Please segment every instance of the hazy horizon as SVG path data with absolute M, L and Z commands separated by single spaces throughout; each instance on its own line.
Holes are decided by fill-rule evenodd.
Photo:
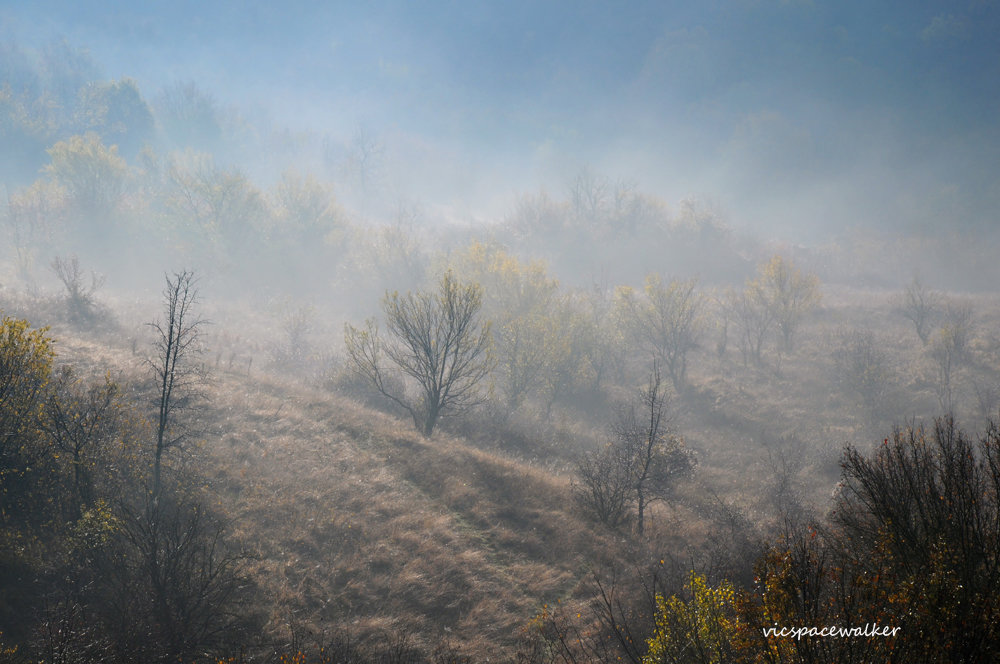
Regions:
M 641 3 L 625 7 L 600 3 L 338 3 L 324 8 L 305 3 L 180 3 L 38 2 L 28 6 L 0 5 L 0 39 L 10 48 L 34 50 L 60 39 L 89 53 L 104 79 L 133 78 L 148 101 L 168 86 L 191 81 L 224 108 L 234 109 L 254 131 L 283 132 L 303 153 L 264 155 L 263 161 L 277 172 L 296 162 L 304 172 L 320 168 L 316 143 L 344 152 L 360 129 L 385 150 L 384 196 L 400 197 L 457 221 L 493 219 L 507 211 L 517 196 L 544 188 L 559 195 L 582 168 L 630 181 L 673 204 L 690 195 L 715 202 L 735 227 L 806 242 L 849 227 L 926 230 L 943 224 L 985 229 L 993 226 L 1000 195 L 996 173 L 1000 158 L 1000 51 L 994 41 L 1000 15 L 994 2 L 759 2 Z

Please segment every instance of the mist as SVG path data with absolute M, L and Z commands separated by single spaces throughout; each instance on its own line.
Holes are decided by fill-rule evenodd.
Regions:
M 261 178 L 272 178 L 290 164 L 323 168 L 315 144 L 346 151 L 360 127 L 385 145 L 385 187 L 456 221 L 492 219 L 506 211 L 516 193 L 542 188 L 560 192 L 583 166 L 632 181 L 670 202 L 691 196 L 710 196 L 728 210 L 734 226 L 811 242 L 849 226 L 929 230 L 946 225 L 989 229 L 996 204 L 998 65 L 994 39 L 997 15 L 989 3 L 900 3 L 722 2 L 670 8 L 652 2 L 623 8 L 596 4 L 442 4 L 376 3 L 362 8 L 254 3 L 237 8 L 215 3 L 158 5 L 111 9 L 98 3 L 51 3 L 3 10 L 5 42 L 33 49 L 60 38 L 87 52 L 107 78 L 131 77 L 151 101 L 166 87 L 191 81 L 248 124 L 247 133 L 261 143 L 239 160 Z M 275 133 L 286 136 L 285 144 L 266 149 Z
M 997 661 L 1000 626 L 1000 437 L 1000 261 L 1000 9 L 995 2 L 759 0 L 619 4 L 595 2 L 130 2 L 0 3 L 0 660 L 90 662 L 468 662 L 759 661 L 776 653 L 790 661 Z M 880 624 L 892 638 L 789 638 L 785 629 Z

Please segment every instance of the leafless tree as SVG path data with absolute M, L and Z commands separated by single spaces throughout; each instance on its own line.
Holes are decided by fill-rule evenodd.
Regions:
M 633 504 L 636 508 L 637 534 L 644 535 L 646 510 L 652 502 L 669 498 L 679 478 L 690 473 L 694 466 L 694 458 L 681 439 L 669 432 L 667 413 L 668 402 L 658 367 L 655 363 L 648 387 L 640 392 L 639 409 L 634 404 L 622 409 L 612 429 L 612 440 L 603 449 L 583 456 L 578 464 L 578 482 L 575 486 L 575 494 L 582 507 L 608 526 L 616 527 L 629 520 Z
M 114 620 L 120 621 L 113 629 L 119 661 L 154 662 L 174 662 L 193 659 L 207 653 L 220 655 L 237 639 L 250 637 L 244 630 L 252 620 L 244 606 L 253 587 L 246 575 L 246 556 L 228 546 L 223 537 L 223 525 L 198 504 L 175 503 L 171 496 L 164 496 L 162 505 L 155 514 L 134 513 L 125 509 L 117 541 L 100 563 L 110 591 L 108 599 Z
M 283 338 L 272 345 L 270 353 L 273 364 L 279 369 L 293 373 L 300 373 L 307 369 L 312 353 L 310 338 L 314 328 L 315 311 L 313 307 L 303 305 L 289 311 L 283 316 L 282 328 Z
M 580 506 L 589 514 L 610 527 L 615 528 L 626 522 L 630 516 L 635 497 L 635 487 L 631 461 L 622 447 L 611 440 L 602 449 L 582 455 L 577 465 L 577 482 L 573 485 L 575 498 Z
M 438 293 L 418 292 L 402 296 L 397 292 L 385 295 L 382 304 L 389 335 L 382 337 L 374 320 L 367 321 L 365 330 L 345 325 L 345 342 L 348 354 L 356 370 L 371 382 L 380 393 L 405 409 L 423 435 L 429 437 L 443 412 L 461 410 L 479 401 L 479 383 L 493 368 L 490 324 L 480 322 L 479 314 L 482 304 L 482 288 L 475 284 L 463 285 L 449 271 L 441 279 Z M 398 388 L 392 373 L 401 374 L 417 385 L 416 394 L 407 394 L 407 390 Z M 385 366 L 386 356 L 393 367 Z
M 362 216 L 364 216 L 366 205 L 373 190 L 377 189 L 383 174 L 385 155 L 385 146 L 371 130 L 363 126 L 358 126 L 353 135 L 348 149 L 348 153 L 343 169 L 348 179 L 356 183 L 362 200 Z
M 650 503 L 669 498 L 679 478 L 689 473 L 693 467 L 693 458 L 680 439 L 669 431 L 668 401 L 658 366 L 655 362 L 648 387 L 640 392 L 639 412 L 634 405 L 622 410 L 613 431 L 615 436 L 631 461 L 637 516 L 637 531 L 640 536 L 644 534 L 645 514 Z
M 956 358 L 960 364 L 966 364 L 970 358 L 969 343 L 973 334 L 974 322 L 974 313 L 971 305 L 961 301 L 949 301 L 945 307 L 944 320 L 942 331 L 947 336 L 952 347 Z
M 149 323 L 157 335 L 154 344 L 155 355 L 148 360 L 156 381 L 156 402 L 157 416 L 155 422 L 156 437 L 154 455 L 152 502 L 155 510 L 161 491 L 161 463 L 164 452 L 181 444 L 187 438 L 187 431 L 175 425 L 175 415 L 190 406 L 196 395 L 195 388 L 201 378 L 199 367 L 191 361 L 200 351 L 199 342 L 201 329 L 206 321 L 195 316 L 192 310 L 198 299 L 195 273 L 185 270 L 172 276 L 167 275 L 164 291 L 164 320 Z
M 43 180 L 38 180 L 31 186 L 15 192 L 6 191 L 6 211 L 3 217 L 6 223 L 9 241 L 13 250 L 19 276 L 29 283 L 33 282 L 31 274 L 39 248 L 51 240 L 54 229 L 64 225 L 66 212 L 65 191 L 56 184 Z
M 943 413 L 951 414 L 955 406 L 954 392 L 956 375 L 965 367 L 969 359 L 969 349 L 968 345 L 972 328 L 972 309 L 967 305 L 951 304 L 947 307 L 945 323 L 930 342 L 928 353 L 936 374 L 934 384 Z
M 932 344 L 928 354 L 932 362 L 934 373 L 933 386 L 943 413 L 952 415 L 955 406 L 954 393 L 954 378 L 958 368 L 958 362 L 952 346 L 945 335 L 936 338 Z
M 577 217 L 591 224 L 601 221 L 609 213 L 612 196 L 612 184 L 606 176 L 595 174 L 589 168 L 585 168 L 579 172 L 570 185 L 570 197 L 572 204 L 572 208 Z
M 907 286 L 903 294 L 900 309 L 902 316 L 913 323 L 916 333 L 925 346 L 929 343 L 934 320 L 938 313 L 940 298 L 938 294 L 925 286 L 918 277 L 914 277 L 913 281 Z
M 66 303 L 70 322 L 78 323 L 87 322 L 92 318 L 94 306 L 94 294 L 104 285 L 104 278 L 91 271 L 89 286 L 85 285 L 85 280 L 76 254 L 68 258 L 56 257 L 52 261 L 51 266 L 56 275 L 63 284 L 66 291 Z
M 978 415 L 984 420 L 988 420 L 996 415 L 1000 401 L 1000 386 L 988 379 L 984 380 L 973 380 L 973 389 L 976 399 Z

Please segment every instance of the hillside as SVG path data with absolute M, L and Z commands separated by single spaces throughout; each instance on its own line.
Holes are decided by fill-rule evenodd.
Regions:
M 745 362 L 733 341 L 722 347 L 719 327 L 708 325 L 692 354 L 688 388 L 670 400 L 670 430 L 683 437 L 699 463 L 692 481 L 680 483 L 671 502 L 654 504 L 646 534 L 639 537 L 629 522 L 615 529 L 601 524 L 579 506 L 571 489 L 580 455 L 607 441 L 614 405 L 635 397 L 627 383 L 609 384 L 598 402 L 592 393 L 582 403 L 563 402 L 546 418 L 535 404 L 501 422 L 478 410 L 449 420 L 428 439 L 378 397 L 364 391 L 341 364 L 298 376 L 275 363 L 267 330 L 251 305 L 205 303 L 214 320 L 199 361 L 206 372 L 198 408 L 187 415 L 194 435 L 183 448 L 169 454 L 168 475 L 179 493 L 209 509 L 228 550 L 241 552 L 239 567 L 247 594 L 238 608 L 254 626 L 241 648 L 260 657 L 350 646 L 372 652 L 397 652 L 397 661 L 484 661 L 553 656 L 561 637 L 613 639 L 609 615 L 640 635 L 649 633 L 652 593 L 676 593 L 691 569 L 751 584 L 751 568 L 765 541 L 789 523 L 821 518 L 830 507 L 845 442 L 866 450 L 896 423 L 933 417 L 941 395 L 934 342 L 924 347 L 898 309 L 899 294 L 827 287 L 822 306 L 807 316 L 792 351 L 768 344 L 761 363 Z M 6 311 L 29 319 L 53 321 L 57 365 L 73 365 L 83 377 L 111 372 L 139 414 L 149 407 L 147 340 L 139 323 L 141 305 L 116 302 L 89 331 L 66 321 L 57 300 L 8 297 Z M 940 293 L 953 312 L 962 306 L 973 312 L 963 361 L 948 383 L 959 416 L 976 423 L 998 405 L 994 326 L 1000 309 L 992 297 Z M 879 371 L 878 409 L 863 401 L 843 358 L 865 359 L 865 372 Z M 140 428 L 135 441 L 141 478 L 150 430 Z M 626 374 L 637 379 L 645 369 L 639 353 L 627 358 Z
M 594 527 L 573 505 L 569 473 L 553 473 L 527 462 L 482 449 L 443 432 L 424 440 L 408 423 L 322 389 L 261 372 L 219 370 L 213 371 L 197 424 L 201 438 L 178 457 L 177 471 L 203 479 L 205 491 L 227 522 L 226 535 L 249 552 L 249 572 L 257 588 L 264 643 L 294 644 L 307 650 L 341 638 L 368 644 L 401 643 L 428 654 L 445 644 L 472 661 L 509 657 L 529 635 L 527 625 L 547 602 L 584 607 L 592 597 L 592 572 L 627 561 L 626 549 L 633 548 L 617 533 Z M 141 380 L 142 361 L 126 349 L 64 335 L 59 342 L 59 361 L 86 367 L 104 363 Z
M 264 594 L 274 600 L 267 626 L 278 633 L 291 627 L 305 628 L 318 635 L 330 625 L 350 625 L 360 636 L 410 634 L 421 647 L 431 649 L 437 639 L 448 638 L 477 660 L 511 647 L 527 621 L 545 601 L 586 598 L 582 587 L 590 567 L 603 561 L 616 547 L 615 539 L 596 532 L 573 512 L 566 477 L 554 476 L 521 462 L 501 458 L 444 435 L 426 441 L 404 423 L 341 398 L 270 380 L 228 375 L 218 380 L 210 426 L 222 435 L 207 451 L 212 461 L 211 478 L 233 520 L 234 534 L 258 549 Z

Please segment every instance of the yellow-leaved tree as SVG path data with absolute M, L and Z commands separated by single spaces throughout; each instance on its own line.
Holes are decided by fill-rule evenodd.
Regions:
M 742 626 L 735 608 L 736 593 L 732 584 L 724 580 L 714 587 L 710 586 L 705 577 L 692 571 L 684 588 L 686 597 L 656 595 L 655 631 L 647 642 L 648 651 L 643 660 L 643 664 L 675 664 L 696 662 L 700 664 L 724 664 L 736 661 L 739 654 L 736 647 Z
M 775 255 L 765 263 L 758 265 L 756 277 L 748 283 L 747 288 L 767 311 L 775 322 L 781 334 L 781 339 L 786 350 L 792 350 L 794 343 L 794 336 L 806 314 L 818 305 L 821 298 L 818 278 L 813 274 L 804 272 L 797 267 L 794 262 L 779 255 Z
M 683 390 L 686 381 L 688 352 L 697 346 L 702 327 L 702 311 L 704 307 L 704 296 L 696 290 L 697 279 L 681 280 L 675 279 L 665 284 L 659 275 L 649 274 L 641 295 L 629 287 L 620 288 L 616 295 L 619 317 L 635 339 L 648 348 L 662 365 L 666 367 L 675 389 L 679 392 Z
M 505 416 L 521 407 L 530 396 L 553 389 L 553 376 L 559 375 L 568 352 L 567 338 L 559 313 L 563 308 L 563 300 L 559 295 L 559 282 L 548 276 L 544 263 L 540 261 L 523 262 L 498 246 L 474 242 L 468 248 L 450 257 L 448 263 L 463 280 L 479 284 L 483 290 L 483 316 L 493 322 L 493 346 L 497 361 L 495 379 L 499 393 L 498 406 Z
M 105 225 L 111 223 L 125 192 L 128 172 L 125 160 L 119 156 L 116 146 L 105 146 L 97 134 L 89 133 L 83 136 L 77 135 L 57 143 L 48 150 L 52 162 L 43 169 L 52 179 L 66 190 L 70 207 L 88 224 L 95 223 Z
M 0 325 L 0 497 L 6 497 L 21 476 L 31 468 L 33 458 L 38 452 L 35 447 L 38 440 L 44 403 L 44 391 L 50 379 L 54 354 L 51 340 L 47 335 L 47 328 L 32 329 L 27 321 L 4 316 Z

